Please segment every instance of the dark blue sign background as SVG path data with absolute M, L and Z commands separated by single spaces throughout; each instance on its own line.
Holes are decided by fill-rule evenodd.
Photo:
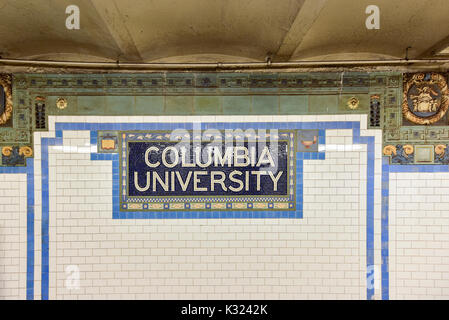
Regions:
M 272 190 L 274 185 L 272 180 L 268 174 L 260 176 L 260 191 L 256 190 L 257 177 L 250 173 L 249 177 L 249 191 L 245 191 L 245 188 L 238 192 L 230 191 L 228 186 L 239 187 L 239 184 L 230 180 L 229 175 L 232 171 L 237 170 L 243 173 L 240 175 L 234 175 L 234 178 L 240 180 L 245 184 L 245 171 L 267 171 L 269 164 L 265 164 L 259 167 L 249 165 L 244 167 L 236 167 L 232 164 L 229 168 L 227 163 L 223 166 L 214 166 L 214 162 L 209 166 L 205 168 L 196 167 L 182 167 L 179 159 L 179 164 L 172 168 L 168 168 L 164 166 L 161 160 L 163 150 L 169 146 L 174 146 L 178 143 L 166 141 L 160 142 L 133 141 L 128 143 L 128 196 L 205 196 L 262 195 L 288 195 L 288 172 L 287 168 L 288 162 L 287 141 L 278 141 L 278 148 L 277 152 L 271 151 L 269 142 L 266 143 L 276 164 L 277 161 L 278 167 L 278 171 L 272 173 L 276 177 L 279 171 L 283 171 L 282 176 L 278 179 L 277 191 Z M 164 182 L 166 171 L 170 172 L 178 170 L 184 182 L 190 170 L 192 174 L 186 191 L 183 191 L 177 178 L 175 176 L 175 191 L 165 191 L 158 182 L 156 192 L 152 192 L 153 172 L 157 172 Z M 210 190 L 210 171 L 220 171 L 225 174 L 225 178 L 224 182 L 228 189 L 227 191 L 222 190 L 220 184 L 216 183 L 214 192 Z M 194 191 L 193 175 L 193 171 L 202 171 L 208 172 L 208 175 L 198 175 L 201 182 L 197 185 L 203 188 L 207 188 L 208 191 Z M 151 187 L 146 191 L 142 192 L 137 190 L 134 183 L 134 172 L 138 172 L 138 185 L 145 188 L 147 181 L 147 172 L 151 172 Z M 145 152 L 150 146 L 155 146 L 159 148 L 158 152 L 152 151 L 150 154 L 150 163 L 160 162 L 159 166 L 155 168 L 150 168 L 145 162 Z M 188 163 L 192 163 L 193 151 L 191 150 L 188 156 Z M 203 142 L 202 148 L 209 143 Z M 248 148 L 248 144 L 246 141 L 243 145 Z M 224 146 L 222 146 L 222 154 L 224 154 Z M 169 181 L 171 178 L 171 174 L 169 174 Z M 256 148 L 259 146 L 255 143 Z M 168 159 L 167 162 L 172 163 Z M 258 149 L 256 154 L 259 154 Z

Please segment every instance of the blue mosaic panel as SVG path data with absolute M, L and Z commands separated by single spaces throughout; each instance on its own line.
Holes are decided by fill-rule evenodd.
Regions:
M 295 131 L 282 131 L 274 130 L 259 132 L 249 130 L 245 133 L 237 131 L 240 136 L 250 135 L 238 140 L 228 131 L 215 133 L 214 142 L 201 140 L 191 141 L 175 141 L 170 132 L 151 131 L 121 132 L 122 148 L 120 155 L 121 174 L 120 179 L 120 210 L 208 210 L 259 210 L 263 209 L 282 210 L 295 210 L 295 135 Z M 275 139 L 271 140 L 270 135 L 276 135 Z M 191 132 L 184 135 L 189 136 Z
M 178 142 L 128 142 L 127 166 L 128 172 L 127 178 L 128 196 L 142 197 L 153 196 L 196 196 L 200 195 L 217 196 L 238 195 L 242 196 L 259 195 L 288 195 L 287 180 L 288 146 L 286 141 L 278 141 L 279 152 L 270 151 L 271 156 L 263 156 L 247 160 L 239 157 L 234 164 L 234 159 L 240 155 L 246 155 L 242 151 L 252 150 L 246 141 L 241 149 L 236 150 L 231 147 L 218 147 L 219 153 L 210 153 L 204 152 L 206 159 L 202 160 L 201 156 L 207 147 L 208 142 L 202 142 L 198 154 L 191 149 L 188 155 L 179 150 Z M 277 164 L 275 172 L 269 171 L 271 167 L 269 163 L 257 164 L 273 156 L 273 163 Z M 255 155 L 260 154 L 260 148 L 256 145 L 253 149 Z M 222 164 L 222 160 L 230 160 L 229 166 L 227 163 Z M 146 158 L 146 150 L 151 150 Z M 156 167 L 148 167 L 147 162 Z M 235 156 L 226 157 L 233 152 Z M 264 174 L 258 174 L 260 170 Z M 196 158 L 199 153 L 200 159 Z M 269 172 L 273 175 L 265 174 Z

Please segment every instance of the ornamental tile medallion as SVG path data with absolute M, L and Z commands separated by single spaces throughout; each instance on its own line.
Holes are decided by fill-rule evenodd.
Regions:
M 404 75 L 404 87 L 403 94 L 402 111 L 404 118 L 413 124 L 424 125 L 434 124 L 441 120 L 445 115 L 448 109 L 449 103 L 449 93 L 446 79 L 442 74 L 436 73 L 418 73 L 408 76 Z

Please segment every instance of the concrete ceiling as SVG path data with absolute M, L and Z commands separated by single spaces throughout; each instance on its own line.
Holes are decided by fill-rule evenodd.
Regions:
M 88 61 L 155 62 L 229 62 L 263 61 L 270 55 L 274 61 L 313 60 L 405 58 L 406 47 L 410 47 L 408 58 L 449 57 L 449 33 L 449 9 L 448 0 L 403 0 L 399 1 L 381 0 L 157 0 L 0 0 L 0 54 L 1 58 Z M 368 30 L 365 26 L 366 15 L 365 8 L 374 2 L 380 9 L 380 30 Z M 80 8 L 80 30 L 69 30 L 65 27 L 66 7 L 74 4 Z

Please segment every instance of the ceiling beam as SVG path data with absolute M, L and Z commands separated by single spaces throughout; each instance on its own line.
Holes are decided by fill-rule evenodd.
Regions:
M 106 25 L 111 36 L 122 53 L 120 57 L 117 57 L 118 60 L 125 60 L 135 62 L 142 62 L 143 60 L 127 27 L 115 1 L 116 0 L 92 0 L 92 3 L 100 17 Z
M 304 38 L 316 20 L 328 0 L 305 0 L 289 30 L 284 37 L 280 46 L 274 57 L 274 61 L 288 61 L 294 54 Z

